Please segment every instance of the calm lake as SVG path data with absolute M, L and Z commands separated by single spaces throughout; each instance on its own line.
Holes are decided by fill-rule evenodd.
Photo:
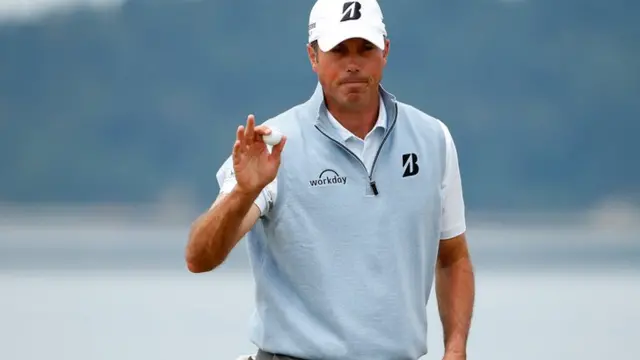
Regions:
M 0 359 L 15 360 L 174 360 L 191 359 L 234 360 L 238 355 L 256 350 L 247 339 L 248 317 L 252 311 L 253 285 L 242 244 L 235 250 L 227 263 L 216 272 L 196 275 L 186 272 L 182 259 L 186 228 L 174 227 L 40 224 L 30 226 L 0 225 Z M 640 338 L 640 251 L 636 232 L 597 231 L 581 229 L 547 229 L 486 227 L 469 232 L 477 268 L 477 299 L 475 319 L 469 346 L 470 359 L 512 360 L 568 359 L 591 360 L 640 358 L 637 343 Z M 441 332 L 434 301 L 426 309 L 430 318 L 429 353 L 424 359 L 440 359 L 442 354 Z

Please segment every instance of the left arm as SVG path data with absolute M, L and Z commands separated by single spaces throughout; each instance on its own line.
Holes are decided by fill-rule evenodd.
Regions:
M 443 328 L 445 352 L 445 359 L 449 356 L 456 359 L 466 359 L 467 340 L 471 324 L 475 294 L 474 274 L 466 241 L 465 233 L 451 239 L 441 240 L 436 267 L 436 294 L 439 313 Z
M 446 360 L 462 360 L 466 359 L 467 340 L 470 328 L 475 295 L 474 274 L 466 239 L 466 221 L 461 179 L 456 148 L 451 135 L 447 127 L 441 123 L 446 142 L 446 164 L 442 184 L 442 213 L 440 241 L 435 274 L 435 287 L 439 313 L 443 328 Z

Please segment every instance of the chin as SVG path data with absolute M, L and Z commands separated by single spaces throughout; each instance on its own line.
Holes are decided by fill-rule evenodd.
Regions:
M 350 108 L 354 109 L 361 108 L 367 105 L 368 103 L 366 94 L 360 93 L 351 93 L 346 95 L 342 98 L 344 106 Z
M 367 96 L 370 92 L 370 88 L 368 84 L 360 83 L 355 84 L 343 84 L 341 90 L 345 97 L 358 96 L 362 97 Z

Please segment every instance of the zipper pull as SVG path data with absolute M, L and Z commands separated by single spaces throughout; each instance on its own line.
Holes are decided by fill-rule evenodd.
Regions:
M 370 184 L 371 190 L 372 190 L 374 195 L 378 195 L 379 192 L 378 191 L 375 181 L 371 180 L 370 179 Z

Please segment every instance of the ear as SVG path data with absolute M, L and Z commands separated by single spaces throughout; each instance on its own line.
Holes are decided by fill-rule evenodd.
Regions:
M 308 57 L 312 67 L 313 72 L 317 72 L 317 55 L 315 52 L 314 48 L 309 44 L 308 43 L 307 48 Z
M 385 39 L 385 48 L 383 52 L 383 57 L 385 65 L 386 65 L 389 53 L 390 47 L 390 41 L 389 39 Z

